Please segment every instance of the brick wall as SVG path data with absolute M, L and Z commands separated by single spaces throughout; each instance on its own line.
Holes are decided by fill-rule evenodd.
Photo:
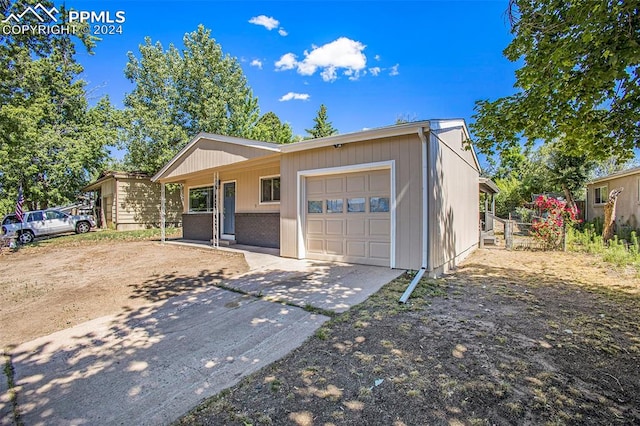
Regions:
M 254 245 L 254 246 L 280 248 L 280 213 L 235 213 L 236 240 L 239 244 Z
M 194 214 L 182 214 L 183 232 L 183 238 L 189 240 L 199 240 L 210 241 L 213 235 L 212 226 L 213 228 L 212 213 L 198 213 Z

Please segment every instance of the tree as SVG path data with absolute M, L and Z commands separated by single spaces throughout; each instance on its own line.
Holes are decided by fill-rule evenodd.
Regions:
M 624 188 L 618 188 L 614 189 L 610 192 L 608 200 L 604 207 L 604 215 L 603 236 L 603 240 L 606 242 L 614 238 L 615 232 L 616 206 L 617 198 Z
M 522 61 L 523 65 L 516 73 L 516 94 L 492 101 L 484 100 L 476 102 L 475 122 L 472 126 L 478 149 L 488 154 L 517 145 L 523 138 L 530 147 L 536 140 L 551 141 L 562 139 L 569 153 L 576 155 L 586 154 L 592 161 L 616 156 L 624 160 L 632 156 L 634 148 L 640 147 L 640 31 L 640 16 L 636 2 L 613 2 L 602 0 L 553 1 L 533 0 L 511 0 L 508 14 L 514 39 L 503 52 L 510 61 Z
M 86 83 L 79 77 L 84 69 L 75 59 L 75 44 L 70 34 L 50 34 L 0 36 L 0 163 L 2 167 L 0 174 L 0 208 L 7 211 L 13 208 L 19 186 L 23 187 L 26 209 L 44 208 L 74 200 L 78 192 L 99 169 L 108 156 L 106 146 L 114 142 L 116 135 L 117 114 L 110 105 L 108 98 L 104 98 L 91 108 L 87 103 Z M 11 11 L 19 14 L 26 6 L 27 2 L 16 2 L 11 9 L 3 9 L 5 16 Z M 82 36 L 79 40 L 90 50 L 93 45 L 93 39 Z M 50 2 L 41 2 L 45 9 L 52 6 Z M 30 14 L 25 14 L 23 19 L 36 19 Z M 62 13 L 64 20 L 66 13 L 63 8 Z
M 184 49 L 178 50 L 173 44 L 165 51 L 160 42 L 153 44 L 150 38 L 146 38 L 144 44 L 139 46 L 140 58 L 129 52 L 129 60 L 124 73 L 135 86 L 134 90 L 125 97 L 126 114 L 129 125 L 120 143 L 129 149 L 125 158 L 128 168 L 154 173 L 170 160 L 187 142 L 189 138 L 202 131 L 230 136 L 251 137 L 259 116 L 258 100 L 253 95 L 237 59 L 224 54 L 221 47 L 211 36 L 211 31 L 200 25 L 196 31 L 186 34 L 183 39 Z
M 323 103 L 318 111 L 317 115 L 314 119 L 315 124 L 313 128 L 304 130 L 313 138 L 318 138 L 330 136 L 338 133 L 337 129 L 334 128 L 331 123 L 328 119 L 326 106 Z
M 277 115 L 273 112 L 269 112 L 261 116 L 253 130 L 252 137 L 253 139 L 284 144 L 293 142 L 293 131 L 291 127 L 288 123 L 282 123 Z

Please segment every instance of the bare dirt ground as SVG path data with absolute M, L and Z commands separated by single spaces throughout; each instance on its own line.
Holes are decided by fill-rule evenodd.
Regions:
M 152 303 L 161 303 L 170 297 L 186 291 L 213 285 L 223 279 L 249 270 L 242 254 L 170 245 L 165 245 L 152 241 L 75 241 L 68 244 L 58 244 L 54 246 L 27 246 L 17 252 L 0 256 L 0 350 L 96 318 L 129 310 Z
M 178 424 L 239 425 L 281 424 L 304 425 L 409 425 L 436 424 L 458 425 L 619 424 L 640 424 L 640 281 L 635 270 L 615 268 L 592 256 L 574 253 L 512 252 L 487 249 L 476 251 L 454 275 L 421 283 L 408 305 L 399 305 L 397 301 L 411 277 L 398 278 L 364 303 L 330 320 L 316 335 L 291 354 L 206 402 L 180 420 Z

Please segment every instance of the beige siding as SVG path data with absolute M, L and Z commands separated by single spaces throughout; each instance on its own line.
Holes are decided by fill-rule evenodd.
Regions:
M 430 184 L 431 188 L 429 202 L 429 249 L 431 270 L 440 273 L 453 267 L 478 244 L 479 186 L 478 187 L 479 172 L 472 155 L 460 147 L 461 131 L 457 129 L 458 135 L 451 131 L 444 134 L 432 135 L 430 154 Z
M 275 176 L 280 175 L 280 170 L 279 159 L 275 158 L 268 163 L 253 166 L 229 169 L 224 169 L 219 172 L 219 178 L 221 182 L 230 181 L 236 181 L 236 213 L 263 212 L 280 212 L 280 204 L 276 203 L 260 204 L 260 177 Z M 188 213 L 188 192 L 189 188 L 203 186 L 209 186 L 213 185 L 213 171 L 207 171 L 185 182 L 185 202 L 184 211 Z
M 177 162 L 168 170 L 163 175 L 162 181 L 175 181 L 184 177 L 199 173 L 205 170 L 211 169 L 255 158 L 272 155 L 272 151 L 262 149 L 254 147 L 203 139 L 193 146 L 189 151 L 184 153 L 182 161 Z
M 149 179 L 131 178 L 117 179 L 117 219 L 116 226 L 118 230 L 146 228 L 159 226 L 160 222 L 161 188 L 160 183 L 152 183 Z M 167 225 L 176 224 L 181 221 L 182 203 L 180 186 L 174 185 L 166 187 L 165 196 L 166 202 L 165 207 Z
M 363 142 L 345 144 L 340 148 L 329 147 L 284 154 L 281 161 L 282 186 L 281 191 L 281 256 L 298 257 L 297 207 L 297 172 L 301 171 L 391 160 L 396 160 L 396 268 L 417 269 L 421 263 L 421 240 L 422 230 L 420 222 L 421 214 L 421 146 L 419 138 L 416 134 Z
M 607 186 L 605 197 L 607 199 L 611 190 L 618 188 L 623 188 L 622 193 L 618 196 L 616 204 L 616 219 L 617 223 L 627 225 L 635 229 L 640 229 L 640 172 L 632 175 L 615 178 L 602 182 L 594 184 L 589 184 L 587 187 L 586 217 L 588 221 L 592 221 L 597 217 L 604 218 L 604 204 L 595 204 L 595 197 L 594 192 L 596 187 Z

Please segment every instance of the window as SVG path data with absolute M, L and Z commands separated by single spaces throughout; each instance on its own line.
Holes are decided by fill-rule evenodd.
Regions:
M 36 212 L 30 213 L 27 219 L 27 222 L 32 222 L 45 220 L 43 218 L 43 212 L 39 211 L 40 212 Z
M 204 212 L 213 212 L 213 202 L 214 196 L 213 191 L 213 185 L 208 187 L 189 188 L 189 212 L 195 212 L 193 213 Z
M 65 219 L 66 216 L 61 212 L 57 211 L 46 211 L 45 214 L 47 220 L 58 219 Z
M 352 198 L 347 200 L 347 211 L 350 213 L 361 212 L 365 212 L 366 199 L 364 198 Z
M 309 200 L 308 203 L 308 213 L 323 213 L 323 206 L 322 201 L 315 201 Z
M 278 202 L 280 201 L 280 176 L 276 177 L 262 178 L 260 180 L 261 193 L 260 200 L 261 203 Z
M 332 200 L 326 200 L 327 208 L 327 213 L 343 213 L 343 199 L 336 199 Z
M 594 203 L 597 204 L 602 204 L 606 203 L 607 199 L 607 186 L 601 186 L 603 187 L 598 187 L 594 188 Z
M 372 213 L 385 212 L 389 212 L 389 198 L 385 197 L 370 197 L 370 212 Z

